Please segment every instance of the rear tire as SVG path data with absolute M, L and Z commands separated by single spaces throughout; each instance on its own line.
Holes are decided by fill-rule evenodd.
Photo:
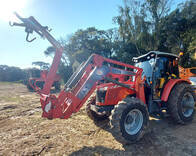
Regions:
M 109 115 L 105 114 L 104 115 L 100 115 L 95 112 L 91 110 L 91 105 L 95 105 L 96 103 L 96 96 L 93 96 L 89 98 L 86 105 L 86 112 L 89 118 L 95 122 L 96 123 L 98 123 L 104 121 L 108 119 Z
M 193 120 L 194 115 L 195 111 L 194 106 L 195 108 L 196 96 L 193 89 L 190 84 L 184 83 L 179 83 L 181 84 L 176 84 L 172 90 L 169 96 L 167 104 L 168 104 L 168 110 L 171 116 L 175 123 L 182 124 L 188 123 L 189 122 Z
M 128 97 L 121 101 L 119 102 L 112 111 L 110 118 L 111 132 L 115 139 L 120 142 L 124 144 L 128 144 L 137 142 L 138 141 L 143 137 L 147 130 L 149 123 L 149 115 L 147 110 L 147 106 L 142 102 L 138 99 L 133 97 Z

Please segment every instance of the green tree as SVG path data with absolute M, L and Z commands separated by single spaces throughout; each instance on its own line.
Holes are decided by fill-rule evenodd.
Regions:
M 170 9 L 170 5 L 171 0 L 155 0 L 157 1 L 151 0 L 124 0 L 124 6 L 119 7 L 119 16 L 115 17 L 114 20 L 119 26 L 119 31 L 122 38 L 123 42 L 133 44 L 135 45 L 137 51 L 131 51 L 136 55 L 141 55 L 143 52 L 151 50 L 158 50 L 159 39 L 159 26 L 162 18 L 166 16 L 168 13 Z
M 21 69 L 17 67 L 12 67 L 5 65 L 0 65 L 0 81 L 6 81 L 10 82 L 24 80 L 25 78 L 25 72 Z
M 77 60 L 80 63 L 84 61 L 93 53 L 95 53 L 101 55 L 105 57 L 111 57 L 112 53 L 113 53 L 112 48 L 113 33 L 112 29 L 111 29 L 107 31 L 99 30 L 95 29 L 97 28 L 91 27 L 84 30 L 80 29 L 72 35 L 65 48 L 65 51 L 71 55 L 71 59 Z
M 49 68 L 49 63 L 47 63 L 40 61 L 35 61 L 37 62 L 32 62 L 32 65 L 38 66 L 40 69 L 41 70 L 48 70 Z
M 182 66 L 187 67 L 195 66 L 195 62 L 194 58 L 196 43 L 196 2 L 195 4 L 192 0 L 187 2 L 180 7 L 169 14 L 169 15 L 162 19 L 160 26 L 160 41 L 159 48 L 165 51 L 169 51 L 173 53 L 177 54 L 181 51 L 185 52 L 184 53 L 184 59 Z
M 68 79 L 69 75 L 67 75 L 67 70 L 69 73 L 73 73 L 69 71 L 73 71 L 70 68 L 71 66 L 74 71 L 78 67 L 80 63 L 86 61 L 89 56 L 94 53 L 110 58 L 114 56 L 117 50 L 116 49 L 118 48 L 116 43 L 118 40 L 118 31 L 115 29 L 110 29 L 106 31 L 102 30 L 99 30 L 93 27 L 91 27 L 84 30 L 81 29 L 77 31 L 66 40 L 62 39 L 60 41 L 64 48 L 64 50 L 60 65 L 59 66 L 59 72 L 65 79 L 64 78 L 65 82 Z M 54 56 L 55 49 L 52 47 L 48 47 L 45 51 L 44 53 L 48 56 Z

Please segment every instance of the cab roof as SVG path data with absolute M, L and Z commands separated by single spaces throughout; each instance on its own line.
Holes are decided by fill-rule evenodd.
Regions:
M 173 59 L 178 59 L 178 56 L 174 54 L 170 53 L 163 52 L 157 51 L 151 51 L 146 54 L 142 55 L 138 57 L 133 57 L 133 61 L 135 62 L 139 62 L 149 60 L 152 58 L 155 58 L 155 56 L 160 57 L 165 57 Z

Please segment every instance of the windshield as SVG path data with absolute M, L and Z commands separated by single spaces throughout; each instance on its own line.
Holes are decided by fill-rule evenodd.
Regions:
M 150 58 L 152 59 L 145 61 L 136 63 L 135 66 L 143 69 L 142 77 L 143 79 L 145 75 L 146 77 L 147 82 L 149 85 L 151 80 L 152 82 L 152 77 L 153 67 L 155 63 L 155 59 L 154 58 Z

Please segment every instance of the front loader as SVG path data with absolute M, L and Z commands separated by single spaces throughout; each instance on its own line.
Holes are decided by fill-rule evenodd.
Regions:
M 83 105 L 87 102 L 86 106 L 87 112 L 90 118 L 97 122 L 110 118 L 111 132 L 116 139 L 116 140 L 122 143 L 132 143 L 141 139 L 147 130 L 149 123 L 149 115 L 154 115 L 159 116 L 163 109 L 170 113 L 176 123 L 187 123 L 193 119 L 196 98 L 188 80 L 180 79 L 177 72 L 172 71 L 168 68 L 174 69 L 177 57 L 175 55 L 158 52 L 149 52 L 148 54 L 133 59 L 137 66 L 134 66 L 100 56 L 96 54 L 91 55 L 85 63 L 81 64 L 79 68 L 72 75 L 65 85 L 63 89 L 58 96 L 51 94 L 50 91 L 52 85 L 60 62 L 63 51 L 63 47 L 53 37 L 49 32 L 48 27 L 45 27 L 38 23 L 32 16 L 28 18 L 22 18 L 16 12 L 15 14 L 23 23 L 13 23 L 12 26 L 20 26 L 24 27 L 27 34 L 26 40 L 30 42 L 35 39 L 29 40 L 29 34 L 34 31 L 46 39 L 57 49 L 50 69 L 45 82 L 43 89 L 37 89 L 37 92 L 40 96 L 41 107 L 43 111 L 42 116 L 49 119 L 59 118 L 62 119 L 67 119 L 74 113 L 78 112 Z M 172 62 L 173 60 L 174 66 L 166 68 L 167 63 Z

